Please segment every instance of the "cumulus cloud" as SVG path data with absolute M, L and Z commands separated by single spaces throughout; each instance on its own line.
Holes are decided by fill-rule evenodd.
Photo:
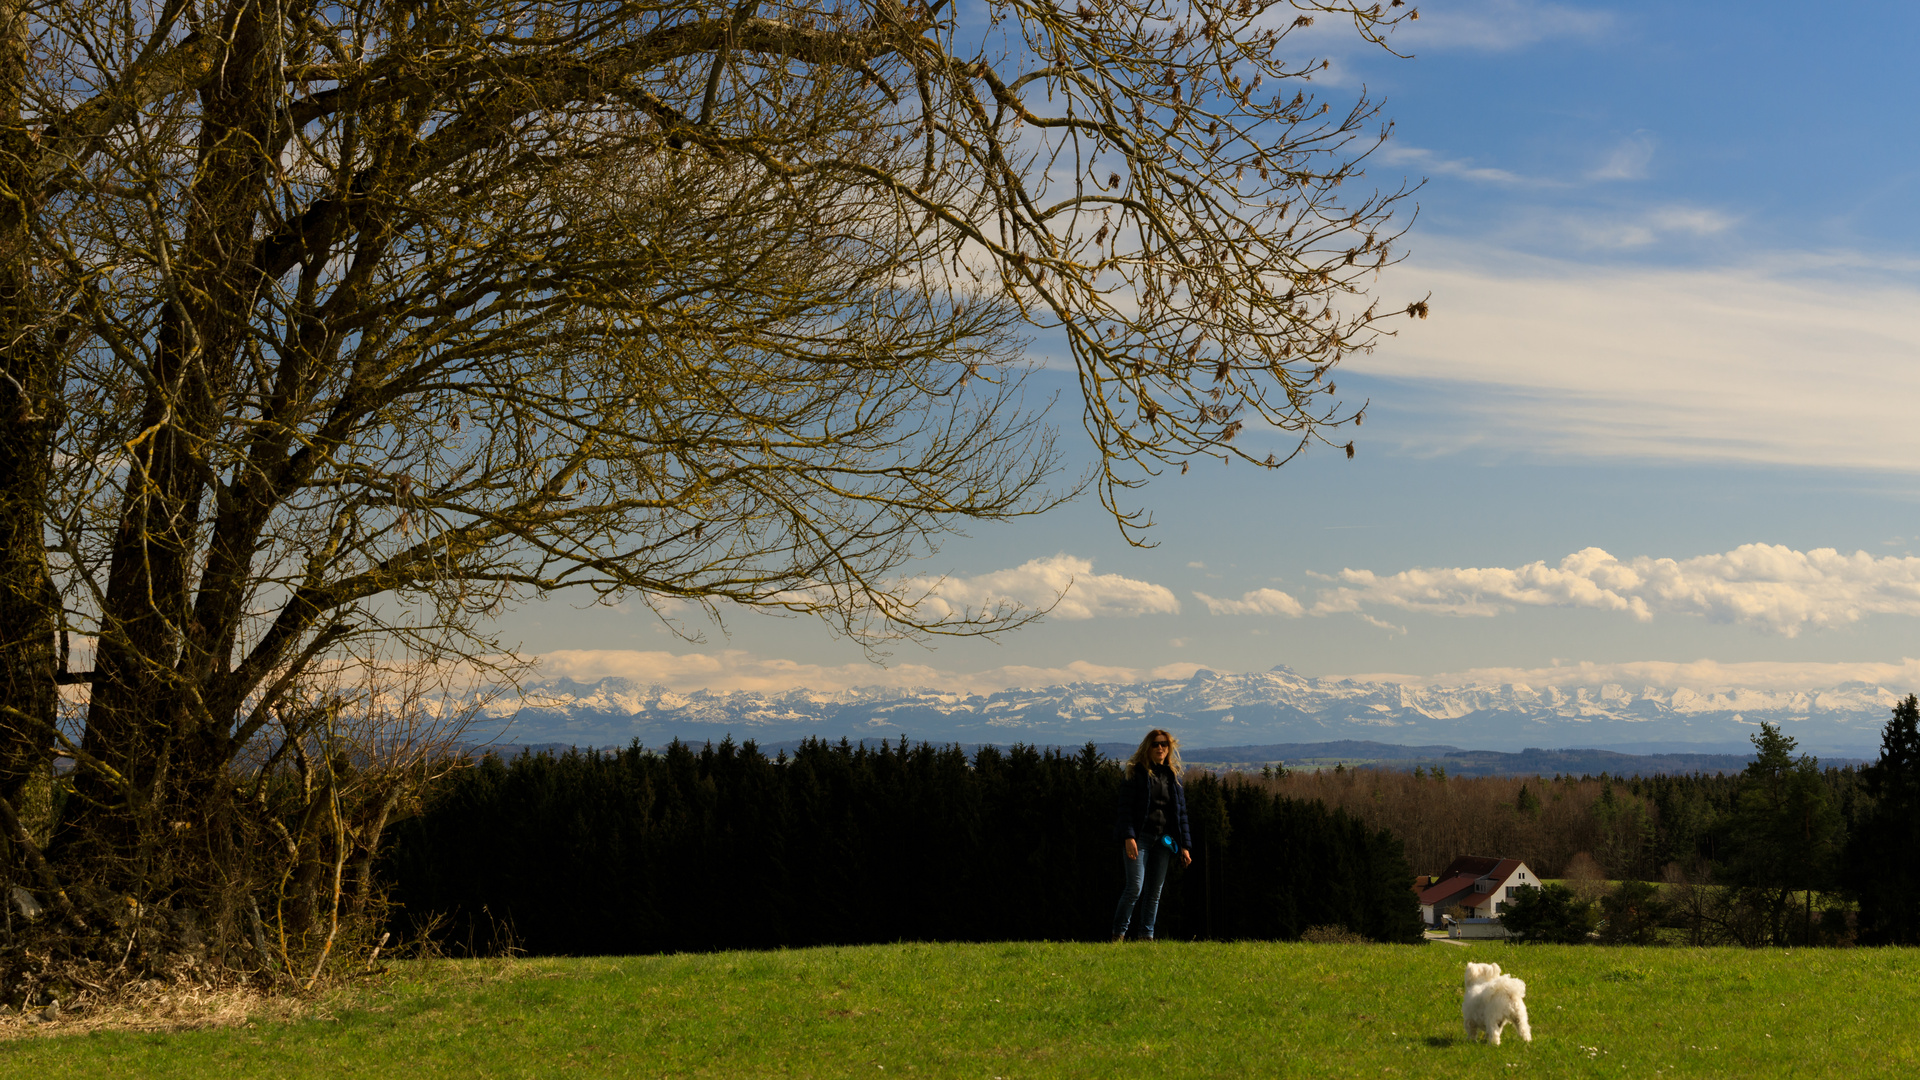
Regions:
M 925 607 L 929 613 L 987 608 L 1009 602 L 1031 610 L 1049 608 L 1051 618 L 1071 620 L 1179 613 L 1180 605 L 1172 591 L 1164 586 L 1119 575 L 1094 573 L 1091 560 L 1062 553 L 1032 560 L 1020 566 L 973 577 L 953 577 L 922 583 L 931 592 Z
M 658 685 L 679 693 L 707 690 L 715 692 L 746 691 L 774 694 L 803 689 L 829 693 L 867 687 L 894 688 L 935 688 L 952 692 L 987 693 L 1009 687 L 1038 687 L 1077 683 L 1130 683 L 1153 680 L 1190 678 L 1202 664 L 1176 663 L 1151 667 L 1129 667 L 1076 661 L 1060 666 L 1009 665 L 978 671 L 960 672 L 924 664 L 897 663 L 885 667 L 863 662 L 834 665 L 805 663 L 782 658 L 759 656 L 743 650 L 677 654 L 665 651 L 617 650 L 555 650 L 538 657 L 537 678 L 567 678 L 587 684 L 608 677 L 625 678 L 644 686 Z
M 1805 629 L 1844 625 L 1874 614 L 1920 615 L 1920 557 L 1875 557 L 1861 550 L 1848 556 L 1828 547 L 1802 552 L 1780 545 L 1748 544 L 1724 553 L 1682 559 L 1643 557 L 1622 560 L 1595 546 L 1566 556 L 1556 566 L 1540 561 L 1513 568 L 1419 568 L 1388 575 L 1348 568 L 1336 576 L 1337 586 L 1320 592 L 1309 614 L 1359 613 L 1370 607 L 1390 607 L 1411 612 L 1457 616 L 1491 616 L 1520 607 L 1576 607 L 1619 612 L 1644 622 L 1661 615 L 1685 615 L 1750 626 L 1791 637 Z
M 1248 592 L 1238 599 L 1220 599 L 1195 591 L 1194 596 L 1203 602 L 1213 615 L 1273 615 L 1289 617 L 1299 617 L 1305 613 L 1305 608 L 1297 599 L 1282 590 L 1263 588 Z

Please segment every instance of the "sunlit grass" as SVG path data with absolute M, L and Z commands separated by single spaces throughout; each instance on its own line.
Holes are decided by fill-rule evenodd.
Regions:
M 507 1077 L 569 1074 L 631 1076 L 1016 1077 L 1501 1075 L 1532 1071 L 1555 1076 L 1907 1076 L 1920 1069 L 1920 953 L 1912 950 L 1768 951 L 1505 946 L 1350 946 L 1254 943 L 1122 945 L 1012 943 L 980 945 L 918 945 L 649 957 L 415 963 L 302 1021 L 164 1034 L 105 1032 L 0 1045 L 0 1069 L 10 1076 L 304 1076 Z M 1463 961 L 1492 958 L 1528 982 L 1535 1041 L 1491 1047 L 1462 1039 L 1458 1005 Z

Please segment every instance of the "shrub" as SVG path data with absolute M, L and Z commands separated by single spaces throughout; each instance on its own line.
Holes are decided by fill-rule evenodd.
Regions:
M 1657 930 L 1667 916 L 1670 905 L 1663 899 L 1657 886 L 1643 881 L 1624 881 L 1599 902 L 1605 919 L 1601 932 L 1601 941 L 1610 944 L 1650 945 L 1656 942 Z
M 1514 937 L 1523 944 L 1541 943 L 1572 944 L 1584 943 L 1597 924 L 1598 918 L 1592 902 L 1580 899 L 1573 891 L 1560 884 L 1547 884 L 1540 887 L 1517 888 L 1501 921 Z
M 1368 939 L 1340 925 L 1334 924 L 1326 924 L 1310 927 L 1301 934 L 1301 941 L 1312 943 L 1341 944 L 1366 944 Z

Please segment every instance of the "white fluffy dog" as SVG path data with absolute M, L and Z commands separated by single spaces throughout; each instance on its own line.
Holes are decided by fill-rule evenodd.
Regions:
M 1467 1038 L 1476 1039 L 1481 1032 L 1486 1033 L 1490 1045 L 1499 1046 L 1503 1027 L 1511 1022 L 1524 1041 L 1531 1042 L 1531 1033 L 1524 998 L 1526 990 L 1524 982 L 1512 976 L 1502 974 L 1498 964 L 1469 963 L 1465 967 L 1465 995 L 1462 1007 L 1463 1022 Z

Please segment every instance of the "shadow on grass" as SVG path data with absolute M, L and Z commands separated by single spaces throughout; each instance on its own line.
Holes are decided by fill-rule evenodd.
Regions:
M 1459 1037 L 1447 1035 L 1445 1036 L 1428 1036 L 1424 1041 L 1428 1047 L 1437 1048 L 1443 1048 L 1450 1047 L 1462 1041 Z

